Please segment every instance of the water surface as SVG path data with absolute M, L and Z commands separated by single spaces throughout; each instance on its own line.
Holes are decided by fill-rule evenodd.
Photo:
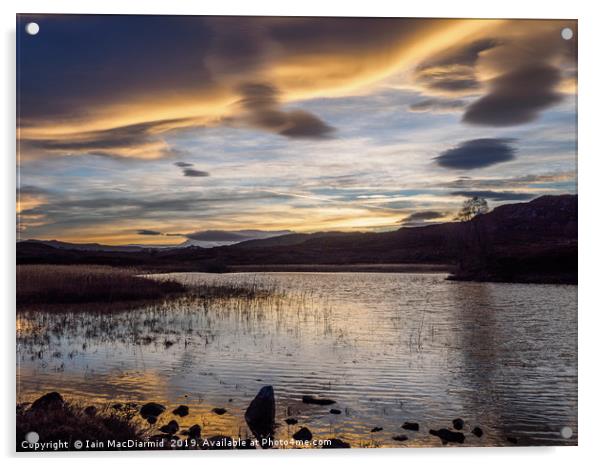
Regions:
M 520 445 L 560 445 L 577 443 L 577 286 L 446 282 L 444 274 L 358 273 L 287 273 L 193 274 L 169 274 L 187 283 L 255 282 L 277 290 L 277 297 L 255 300 L 233 299 L 205 304 L 183 300 L 112 315 L 38 313 L 19 316 L 17 338 L 17 401 L 30 401 L 50 390 L 89 404 L 156 401 L 169 405 L 170 410 L 181 403 L 189 406 L 191 415 L 178 420 L 183 428 L 199 422 L 205 435 L 250 436 L 244 421 L 244 410 L 262 385 L 274 385 L 277 401 L 277 438 L 288 439 L 301 425 L 309 428 L 316 438 L 340 438 L 356 446 L 441 446 L 441 440 L 428 434 L 428 429 L 451 428 L 451 420 L 461 416 L 466 422 L 466 433 L 478 424 L 486 433 L 481 439 L 467 433 L 466 446 L 513 445 L 508 436 Z M 333 406 L 304 405 L 300 398 L 308 393 L 337 401 Z M 402 431 L 404 421 L 420 422 L 420 432 Z M 288 427 L 283 421 L 290 416 L 300 420 L 297 426 Z M 570 427 L 574 434 L 566 440 L 560 433 L 562 427 Z M 406 434 L 410 440 L 396 443 L 392 436 Z M 217 406 L 228 409 L 221 417 L 211 411 Z M 340 415 L 328 413 L 332 407 L 342 410 Z M 165 413 L 158 425 L 174 416 Z M 382 427 L 382 431 L 371 433 L 373 427 Z

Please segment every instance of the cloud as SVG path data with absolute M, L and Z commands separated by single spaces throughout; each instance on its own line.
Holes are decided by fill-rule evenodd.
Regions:
M 409 215 L 400 221 L 403 226 L 424 226 L 433 223 L 428 221 L 432 220 L 441 219 L 445 217 L 447 213 L 436 211 L 421 211 L 419 212 L 415 212 Z
M 206 177 L 210 176 L 209 172 L 194 169 L 190 168 L 184 168 L 183 171 L 184 176 L 189 177 Z
M 524 192 L 501 191 L 479 190 L 473 191 L 458 191 L 450 193 L 451 195 L 469 198 L 476 197 L 481 197 L 496 201 L 507 201 L 530 200 L 537 196 L 537 194 Z
M 180 167 L 180 168 L 184 168 L 193 167 L 193 164 L 185 162 L 184 162 L 178 161 L 180 162 L 175 162 L 174 165 Z
M 42 151 L 60 155 L 81 155 L 86 154 L 118 158 L 123 157 L 127 158 L 154 159 L 178 155 L 178 151 L 173 149 L 165 142 L 164 134 L 172 129 L 188 122 L 184 120 L 161 120 L 131 125 L 115 127 L 103 130 L 87 131 L 75 134 L 64 135 L 58 134 L 51 138 L 23 138 L 21 141 L 23 153 Z
M 437 186 L 459 189 L 507 188 L 511 188 L 554 183 L 564 183 L 576 180 L 576 172 L 572 171 L 562 171 L 558 172 L 537 174 L 530 174 L 505 178 L 481 178 L 459 177 L 458 179 L 442 184 L 437 184 Z
M 486 38 L 480 40 L 454 47 L 439 53 L 418 65 L 414 72 L 414 76 L 417 83 L 428 90 L 446 93 L 460 93 L 473 92 L 481 87 L 481 83 L 476 75 L 475 66 L 480 54 L 498 45 L 498 41 L 491 38 Z
M 162 235 L 162 233 L 158 231 L 154 230 L 141 229 L 136 231 L 138 235 L 149 236 L 158 236 Z
M 552 66 L 542 64 L 526 66 L 503 75 L 492 80 L 487 94 L 468 106 L 462 120 L 467 123 L 479 125 L 494 126 L 509 126 L 527 123 L 536 119 L 540 112 L 562 100 L 562 95 L 555 90 L 560 83 L 561 77 L 559 69 Z
M 311 113 L 301 110 L 283 111 L 280 107 L 278 90 L 273 86 L 263 83 L 246 83 L 239 88 L 242 98 L 238 101 L 244 112 L 243 120 L 253 126 L 292 138 L 305 138 L 322 139 L 328 137 L 334 132 L 333 128 Z
M 180 235 L 190 239 L 198 241 L 221 243 L 233 243 L 255 239 L 264 239 L 292 233 L 292 231 L 288 230 L 267 231 L 261 230 L 237 230 L 233 231 L 221 230 L 203 230 Z
M 514 140 L 505 138 L 483 138 L 465 141 L 453 148 L 445 151 L 435 158 L 437 164 L 445 168 L 469 170 L 486 167 L 500 163 L 509 161 L 514 159 L 516 150 L 509 144 Z
M 413 112 L 436 112 L 443 113 L 457 111 L 462 109 L 466 106 L 466 102 L 462 100 L 456 99 L 430 98 L 414 103 L 409 106 L 409 110 Z

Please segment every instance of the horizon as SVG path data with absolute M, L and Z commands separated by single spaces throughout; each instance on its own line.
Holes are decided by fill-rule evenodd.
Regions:
M 174 246 L 207 231 L 380 232 L 452 220 L 464 200 L 474 195 L 486 198 L 491 208 L 504 204 L 529 201 L 543 195 L 576 194 L 576 20 L 494 20 L 361 18 L 211 17 L 32 15 L 18 15 L 18 25 L 36 20 L 41 31 L 33 37 L 17 26 L 19 47 L 17 241 L 44 237 L 71 243 Z M 567 26 L 575 31 L 575 38 L 565 41 L 559 32 Z

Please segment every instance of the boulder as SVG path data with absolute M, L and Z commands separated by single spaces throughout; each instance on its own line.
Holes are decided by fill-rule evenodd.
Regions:
M 472 430 L 473 435 L 474 435 L 479 438 L 483 436 L 484 432 L 483 431 L 479 426 L 475 426 Z
M 194 439 L 199 439 L 201 436 L 201 427 L 197 424 L 195 424 L 188 429 L 188 433 L 187 434 L 189 438 Z
M 399 435 L 392 437 L 393 440 L 401 442 L 404 441 L 408 440 L 408 437 L 405 435 Z
M 296 425 L 298 422 L 298 420 L 294 418 L 288 418 L 284 420 L 287 425 Z
M 64 404 L 64 400 L 60 393 L 56 392 L 51 392 L 46 394 L 34 401 L 30 408 L 31 411 L 43 411 L 61 409 Z
M 275 400 L 273 386 L 263 386 L 249 405 L 245 413 L 245 419 L 251 431 L 259 439 L 270 437 L 273 433 L 275 421 Z M 297 423 L 295 419 L 290 418 L 285 421 L 289 426 Z
M 459 418 L 457 418 L 452 421 L 453 428 L 457 430 L 462 430 L 464 427 L 464 423 L 463 419 Z
M 94 406 L 89 406 L 84 409 L 84 413 L 89 416 L 94 416 L 97 412 L 97 408 Z
M 166 408 L 162 405 L 158 403 L 150 402 L 145 404 L 141 407 L 139 412 L 141 416 L 146 419 L 151 416 L 156 418 L 160 416 L 164 412 Z
M 222 415 L 226 413 L 228 411 L 224 408 L 214 408 L 213 407 L 212 412 L 218 415 Z
M 157 421 L 157 418 L 154 416 L 148 416 L 147 418 L 146 416 L 146 420 L 150 425 L 154 425 Z
M 160 431 L 166 434 L 173 435 L 178 431 L 179 427 L 178 423 L 174 420 L 172 420 L 167 424 L 159 428 Z
M 184 405 L 180 405 L 172 411 L 173 414 L 182 417 L 187 416 L 189 413 L 189 409 L 188 407 Z
M 312 433 L 311 432 L 308 428 L 304 427 L 301 428 L 301 429 L 294 434 L 293 435 L 293 439 L 297 440 L 298 441 L 310 441 L 313 437 Z
M 331 439 L 329 439 L 329 443 L 324 443 L 323 447 L 321 448 L 327 449 L 346 448 L 350 448 L 350 444 L 339 439 L 335 438 Z
M 371 429 L 372 434 L 373 433 L 382 431 L 384 429 L 381 427 L 375 427 Z
M 341 410 L 335 408 L 331 408 L 329 412 L 332 414 L 337 414 L 335 415 L 341 414 Z
M 418 431 L 419 429 L 419 424 L 416 422 L 404 422 L 404 424 L 402 426 L 403 429 L 407 430 Z
M 454 432 L 447 429 L 443 429 L 435 430 L 432 429 L 428 431 L 432 435 L 439 437 L 443 441 L 441 442 L 445 444 L 449 442 L 460 443 L 464 443 L 465 437 L 463 433 L 459 432 Z

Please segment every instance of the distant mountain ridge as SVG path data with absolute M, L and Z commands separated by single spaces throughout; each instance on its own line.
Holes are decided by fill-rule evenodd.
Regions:
M 225 270 L 234 265 L 338 264 L 455 264 L 458 252 L 454 240 L 468 224 L 451 222 L 421 227 L 404 227 L 394 231 L 375 233 L 340 232 L 294 233 L 263 239 L 255 239 L 231 245 L 204 249 L 198 247 L 124 250 L 120 249 L 94 249 L 69 248 L 62 242 L 60 247 L 30 240 L 17 243 L 17 263 L 94 263 L 124 266 L 137 266 L 161 271 L 212 270 Z M 520 281 L 517 274 L 540 275 L 563 275 L 563 279 L 576 280 L 577 248 L 577 195 L 562 195 L 558 196 L 543 196 L 529 202 L 502 205 L 479 217 L 491 242 L 492 254 L 500 271 L 510 281 Z

